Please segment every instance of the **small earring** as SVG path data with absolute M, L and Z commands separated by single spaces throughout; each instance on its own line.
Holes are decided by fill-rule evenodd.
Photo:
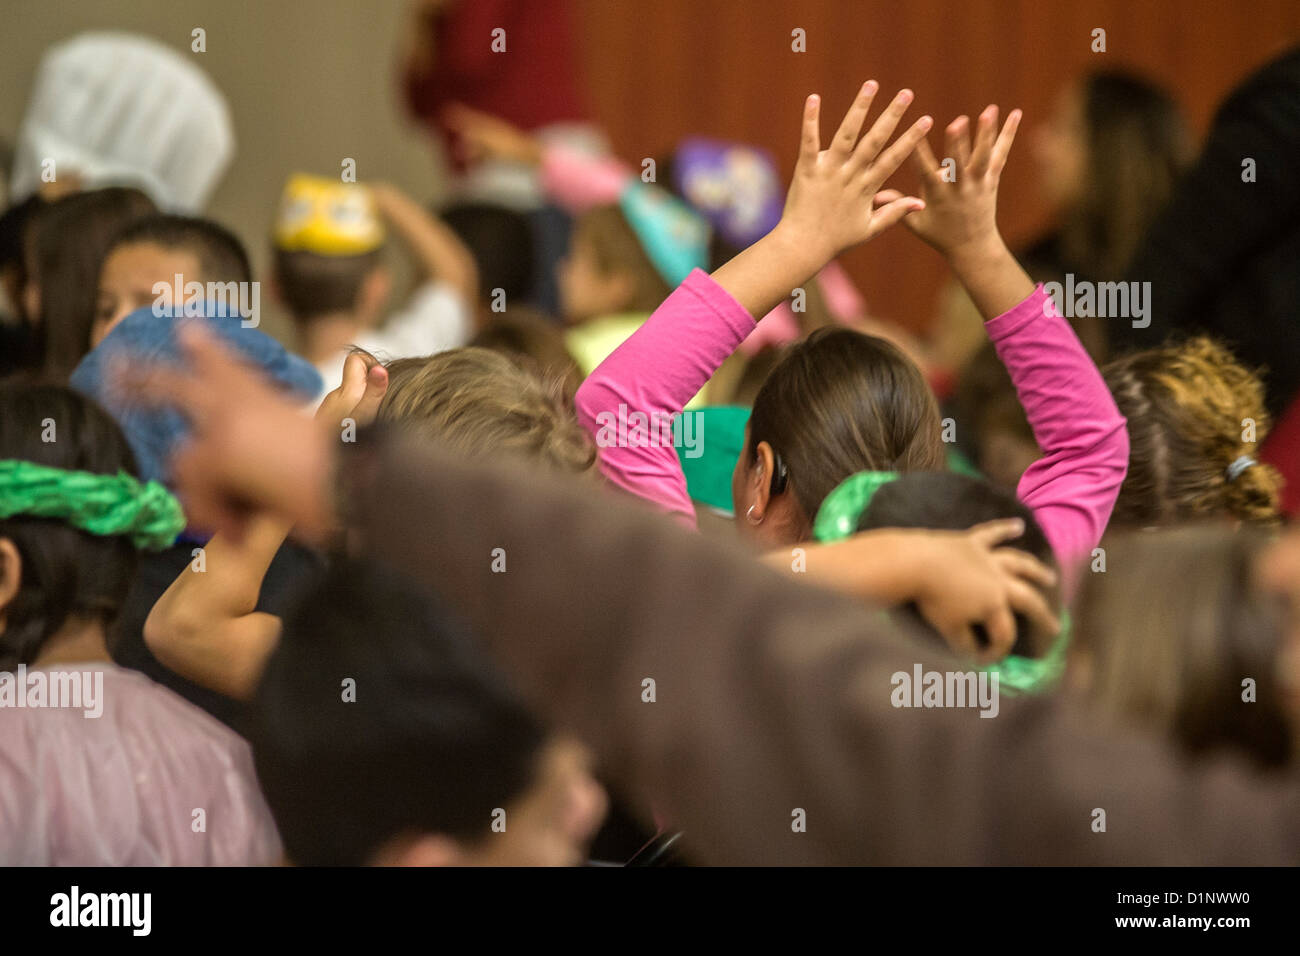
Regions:
M 753 517 L 753 512 L 756 505 L 751 505 L 746 514 L 747 521 L 752 525 L 756 526 L 762 523 L 764 518 L 761 514 L 756 521 Z

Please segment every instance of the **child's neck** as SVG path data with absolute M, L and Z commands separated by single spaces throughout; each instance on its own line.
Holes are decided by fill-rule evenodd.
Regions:
M 32 666 L 44 668 L 60 664 L 96 662 L 112 662 L 108 651 L 104 627 L 101 621 L 81 618 L 70 618 L 56 633 L 46 640 Z
M 298 353 L 312 363 L 318 365 L 334 359 L 341 352 L 353 344 L 365 327 L 361 319 L 352 312 L 340 311 L 314 317 L 308 322 L 298 324 Z

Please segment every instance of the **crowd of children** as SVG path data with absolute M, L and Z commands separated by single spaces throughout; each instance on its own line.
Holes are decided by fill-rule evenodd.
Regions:
M 201 213 L 203 195 L 166 151 L 126 156 L 89 128 L 75 182 L 44 190 L 18 168 L 0 235 L 6 309 L 0 365 L 0 863 L 16 864 L 1149 863 L 1295 862 L 1295 786 L 1273 786 L 1300 753 L 1300 536 L 1284 524 L 1284 473 L 1263 454 L 1279 386 L 1221 335 L 1164 335 L 1158 298 L 1146 340 L 1108 340 L 1106 320 L 1063 313 L 1049 283 L 1124 278 L 1192 161 L 1175 105 L 1143 80 L 1103 73 L 1068 91 L 1035 148 L 1058 188 L 1061 230 L 1017 258 L 997 228 L 998 193 L 1023 117 L 992 106 L 933 129 L 906 88 L 888 99 L 868 80 L 835 125 L 807 98 L 788 183 L 764 150 L 702 137 L 680 142 L 651 175 L 612 156 L 459 101 L 437 111 L 465 170 L 498 161 L 523 174 L 550 218 L 475 194 L 433 211 L 395 187 L 287 170 L 269 241 L 268 295 L 291 319 L 284 343 L 260 326 L 261 283 L 239 238 Z M 955 284 L 930 342 L 872 315 L 838 257 L 899 225 L 943 257 Z M 70 129 L 56 93 L 102 46 L 93 35 L 58 48 L 44 66 L 27 131 Z M 220 114 L 220 94 L 164 50 L 120 38 L 144 77 L 168 77 Z M 928 685 L 898 697 L 914 668 L 1005 693 L 977 716 Z M 1094 841 L 1086 808 L 1104 806 L 1126 839 Z M 124 118 L 134 109 L 129 67 L 104 92 Z M 414 288 L 396 297 L 390 246 L 410 257 Z M 890 185 L 906 164 L 920 177 L 915 196 Z

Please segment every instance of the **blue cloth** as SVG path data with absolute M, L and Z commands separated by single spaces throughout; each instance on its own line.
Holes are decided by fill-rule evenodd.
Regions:
M 178 321 L 184 321 L 182 308 L 171 314 L 155 315 L 152 307 L 145 307 L 126 316 L 78 365 L 68 381 L 72 388 L 102 404 L 119 423 L 135 455 L 142 480 L 155 479 L 169 486 L 168 460 L 189 431 L 186 421 L 175 407 L 146 405 L 112 387 L 105 377 L 115 358 L 122 355 L 132 365 L 180 363 L 180 352 L 175 333 Z M 323 386 L 321 376 L 309 362 L 287 351 L 279 342 L 255 328 L 245 327 L 239 314 L 227 314 L 219 304 L 203 303 L 202 315 L 189 321 L 205 321 L 211 331 L 265 373 L 276 384 L 307 401 L 319 394 Z

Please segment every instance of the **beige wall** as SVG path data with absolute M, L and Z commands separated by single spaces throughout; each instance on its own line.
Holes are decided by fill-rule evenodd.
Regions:
M 0 42 L 0 136 L 13 142 L 40 54 L 50 44 L 88 29 L 115 29 L 147 34 L 191 56 L 206 70 L 229 99 L 235 130 L 237 154 L 210 201 L 209 214 L 239 232 L 259 266 L 266 260 L 266 236 L 278 191 L 287 172 L 298 169 L 328 174 L 339 171 L 343 157 L 356 158 L 359 178 L 389 178 L 422 199 L 439 195 L 441 172 L 433 150 L 421 132 L 407 122 L 400 100 L 397 69 L 408 6 L 401 0 L 20 0 L 5 0 Z M 191 31 L 198 26 L 206 29 L 206 53 L 190 53 Z M 267 331 L 283 332 L 282 316 L 268 308 Z

